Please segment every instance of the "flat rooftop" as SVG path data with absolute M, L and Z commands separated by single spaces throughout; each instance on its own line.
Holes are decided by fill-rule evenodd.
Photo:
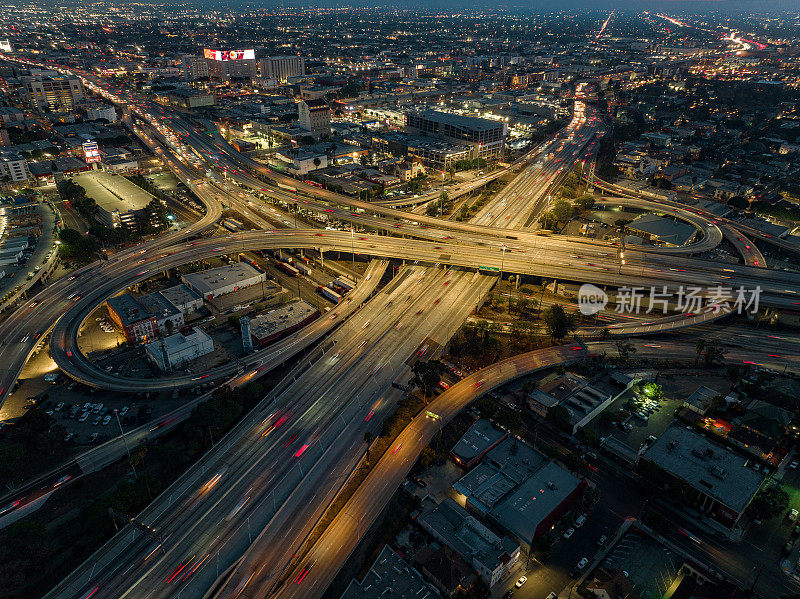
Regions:
M 202 299 L 201 296 L 184 284 L 180 284 L 160 291 L 160 293 L 164 298 L 175 306 L 179 306 L 194 302 Z
M 645 452 L 642 457 L 734 510 L 741 512 L 745 508 L 764 480 L 764 475 L 745 465 L 748 459 L 694 431 L 678 425 L 671 425 Z
M 149 311 L 158 318 L 165 318 L 176 315 L 181 313 L 179 309 L 177 308 L 159 292 L 156 292 L 139 297 L 139 302 Z
M 118 314 L 124 326 L 130 325 L 152 317 L 151 313 L 138 300 L 127 293 L 107 299 L 108 306 Z
M 184 282 L 203 296 L 225 287 L 240 284 L 248 284 L 258 278 L 263 278 L 264 274 L 246 262 L 238 262 L 215 268 L 188 274 L 181 276 Z
M 681 246 L 685 245 L 698 229 L 693 225 L 652 214 L 643 214 L 632 221 L 627 225 L 630 229 L 647 233 L 655 237 L 660 241 L 675 246 Z
M 537 526 L 577 489 L 581 480 L 553 462 L 549 462 L 538 471 L 501 500 L 491 511 L 493 518 L 512 534 L 530 544 L 534 539 Z
M 165 344 L 168 355 L 172 355 L 181 351 L 188 346 L 193 346 L 211 341 L 211 337 L 200 329 L 194 326 L 193 332 L 187 335 L 179 332 L 165 337 L 161 340 L 152 341 L 150 344 L 160 344 L 162 340 Z
M 113 175 L 104 171 L 92 171 L 73 175 L 72 180 L 85 189 L 87 196 L 95 200 L 98 206 L 107 212 L 112 213 L 117 211 L 121 214 L 145 209 L 155 197 L 120 175 Z
M 473 559 L 492 570 L 501 563 L 506 563 L 519 546 L 509 537 L 499 537 L 492 532 L 452 499 L 449 498 L 431 509 L 427 509 L 419 516 L 418 521 L 436 532 L 453 550 L 468 560 Z
M 434 110 L 424 110 L 417 114 L 423 118 L 456 127 L 467 128 L 478 131 L 485 131 L 503 128 L 504 123 L 484 118 L 447 113 Z
M 300 300 L 274 310 L 251 319 L 250 323 L 251 329 L 251 334 L 258 339 L 263 339 L 287 329 L 298 325 L 310 317 L 317 313 L 316 309 L 304 301 Z
M 432 599 L 440 597 L 440 594 L 428 585 L 417 570 L 410 566 L 394 551 L 387 544 L 360 583 L 353 579 L 340 599 Z
M 464 462 L 468 462 L 478 456 L 485 452 L 496 443 L 500 441 L 507 433 L 497 428 L 489 421 L 484 419 L 480 419 L 471 426 L 453 448 L 452 453 Z

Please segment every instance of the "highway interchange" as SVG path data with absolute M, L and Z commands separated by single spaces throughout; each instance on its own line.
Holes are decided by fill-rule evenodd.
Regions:
M 548 196 L 578 160 L 594 160 L 601 119 L 577 101 L 574 122 L 522 163 L 520 173 L 469 223 L 452 222 L 358 201 L 290 179 L 236 152 L 215 129 L 202 134 L 189 119 L 81 74 L 92 87 L 124 107 L 138 136 L 163 158 L 206 206 L 205 217 L 185 229 L 120 252 L 53 283 L 0 324 L 0 397 L 4 398 L 33 350 L 49 333 L 53 358 L 69 376 L 99 387 L 122 390 L 198 385 L 197 376 L 176 376 L 169 380 L 123 379 L 98 370 L 79 352 L 76 336 L 88 313 L 109 296 L 168 268 L 212 256 L 264 248 L 311 248 L 402 260 L 411 263 L 369 301 L 386 264 L 374 264 L 353 295 L 352 304 L 334 320 L 328 315 L 285 344 L 209 375 L 209 380 L 251 380 L 301 347 L 328 335 L 312 359 L 305 362 L 190 470 L 143 512 L 138 520 L 155 529 L 162 542 L 129 525 L 47 596 L 52 597 L 135 597 L 200 596 L 218 582 L 217 597 L 319 596 L 436 429 L 434 424 L 415 421 L 354 498 L 358 525 L 343 512 L 303 559 L 293 559 L 296 549 L 364 453 L 363 434 L 377 429 L 391 410 L 389 383 L 407 376 L 410 361 L 428 339 L 443 346 L 497 279 L 477 272 L 481 266 L 513 273 L 615 286 L 716 285 L 762 289 L 761 305 L 791 308 L 799 303 L 800 275 L 764 269 L 763 259 L 740 238 L 745 265 L 725 265 L 667 251 L 627 249 L 624 266 L 615 247 L 603 242 L 543 235 L 524 229 L 547 208 Z M 544 353 L 519 358 L 519 363 L 494 365 L 477 380 L 467 379 L 439 398 L 444 421 L 483 392 L 532 368 L 564 362 L 576 356 L 574 348 L 554 348 Z M 375 233 L 292 228 L 285 214 L 264 200 L 329 215 Z M 224 203 L 244 213 L 262 230 L 192 239 L 219 221 Z M 736 223 L 695 219 L 703 231 L 702 242 L 686 254 L 703 251 L 723 236 L 736 236 Z M 699 316 L 685 313 L 670 318 L 681 323 Z M 208 172 L 225 173 L 229 181 L 213 181 Z M 653 323 L 636 322 L 643 332 L 652 332 Z

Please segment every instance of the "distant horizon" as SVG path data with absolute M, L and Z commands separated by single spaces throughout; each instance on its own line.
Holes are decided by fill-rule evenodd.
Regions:
M 342 1 L 324 0 L 191 0 L 189 4 L 206 8 L 235 9 L 243 7 L 254 8 L 295 8 L 300 9 L 327 8 L 393 9 L 426 11 L 426 10 L 459 12 L 459 10 L 497 12 L 556 14 L 571 11 L 617 11 L 629 14 L 660 10 L 678 14 L 701 14 L 718 13 L 755 14 L 762 13 L 785 14 L 800 13 L 800 0 L 564 0 L 558 3 L 559 9 L 554 9 L 552 0 L 534 0 L 527 2 L 514 2 L 493 4 L 490 8 L 477 0 L 462 0 L 457 3 L 447 0 L 404 1 L 388 3 L 374 2 L 367 0 L 350 0 Z

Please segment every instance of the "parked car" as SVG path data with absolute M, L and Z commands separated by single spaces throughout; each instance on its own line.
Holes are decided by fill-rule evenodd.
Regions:
M 582 514 L 576 518 L 574 525 L 577 529 L 578 528 L 584 525 L 586 521 L 586 515 Z
M 517 588 L 521 588 L 527 581 L 527 576 L 523 576 L 519 578 L 515 584 L 516 589 Z
M 570 527 L 565 532 L 563 536 L 564 539 L 568 539 L 573 535 L 575 531 L 574 528 Z
M 588 563 L 588 558 L 584 557 L 578 562 L 576 566 L 578 570 L 582 570 Z

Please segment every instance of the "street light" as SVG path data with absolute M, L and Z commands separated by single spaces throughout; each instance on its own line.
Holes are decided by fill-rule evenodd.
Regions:
M 506 250 L 506 246 L 504 245 L 502 246 L 501 263 L 499 281 L 499 287 L 498 285 L 499 290 L 498 292 L 501 298 L 502 288 L 502 283 L 504 263 L 504 255 Z
M 357 279 L 355 267 L 354 239 L 354 228 L 351 223 L 351 255 L 352 263 L 353 277 L 354 283 L 357 283 Z
M 120 431 L 120 433 L 124 443 L 129 460 L 129 464 L 130 464 L 134 474 L 134 478 L 137 479 L 138 477 L 136 471 L 135 466 L 132 461 L 129 446 L 123 430 L 121 424 L 119 417 L 119 411 L 115 408 L 114 413 L 116 417 Z

